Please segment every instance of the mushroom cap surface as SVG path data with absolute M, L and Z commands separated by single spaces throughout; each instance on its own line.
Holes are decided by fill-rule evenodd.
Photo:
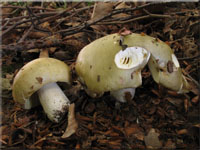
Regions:
M 47 84 L 49 83 L 58 82 L 65 82 L 69 84 L 71 80 L 70 69 L 65 63 L 59 60 L 52 58 L 38 58 L 28 63 L 20 69 L 20 70 L 17 74 L 14 79 L 13 85 L 13 89 L 12 94 L 15 101 L 20 103 L 24 105 L 31 105 L 29 109 L 33 106 L 34 106 L 34 101 L 38 101 L 33 97 L 31 98 L 32 95 L 42 87 Z
M 119 45 L 120 37 L 118 34 L 113 34 L 106 36 L 96 40 L 85 47 L 81 50 L 78 56 L 75 69 L 82 83 L 91 91 L 97 94 L 101 94 L 104 92 L 109 91 L 113 91 L 125 88 L 135 88 L 141 85 L 142 84 L 141 69 L 146 65 L 141 65 L 140 69 L 135 70 L 135 68 L 125 69 L 121 69 L 117 67 L 114 60 L 117 53 L 122 50 L 122 47 Z M 126 36 L 125 38 L 124 36 L 124 44 L 128 45 L 128 47 L 141 46 L 131 41 L 131 40 L 130 36 Z M 147 61 L 145 62 L 143 63 L 147 63 Z

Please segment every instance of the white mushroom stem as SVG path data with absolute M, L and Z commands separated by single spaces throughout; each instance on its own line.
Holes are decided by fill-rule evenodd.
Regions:
M 118 90 L 114 91 L 111 91 L 110 93 L 117 101 L 122 102 L 127 102 L 127 100 L 132 99 L 133 99 L 133 98 L 135 94 L 135 88 L 127 88 Z
M 67 98 L 59 86 L 55 83 L 50 83 L 44 86 L 37 92 L 40 100 L 40 102 L 44 110 L 48 117 L 51 121 L 56 122 L 58 123 L 62 118 L 64 114 L 65 114 L 69 107 L 70 103 L 69 99 Z

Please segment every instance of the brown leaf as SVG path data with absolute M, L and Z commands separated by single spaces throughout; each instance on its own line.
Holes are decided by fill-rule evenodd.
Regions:
M 177 134 L 182 135 L 183 134 L 187 134 L 188 132 L 188 130 L 186 129 L 180 129 L 182 130 L 178 130 L 177 133 Z
M 41 24 L 40 27 L 45 28 L 49 28 L 50 26 L 49 22 L 45 22 Z
M 192 125 L 195 127 L 200 128 L 200 124 L 194 124 L 196 125 Z
M 177 107 L 180 107 L 182 105 L 183 101 L 182 99 L 176 98 L 172 98 L 169 97 L 165 98 L 166 100 Z
M 93 12 L 91 18 L 90 22 L 91 21 L 95 21 L 107 15 L 112 11 L 114 3 L 97 2 L 96 2 L 94 6 Z M 94 25 L 91 27 L 99 31 L 105 30 L 105 27 L 103 26 L 98 25 Z
M 97 2 L 96 2 L 94 6 L 93 12 L 91 18 L 92 22 L 93 21 L 97 20 L 103 17 L 112 11 L 114 3 Z
M 9 136 L 7 135 L 2 135 L 0 141 L 1 143 L 6 144 L 8 143 L 6 142 L 9 138 Z
M 194 103 L 197 103 L 199 100 L 199 96 L 196 96 L 193 98 L 192 99 L 191 101 Z
M 167 90 L 167 94 L 171 95 L 172 96 L 179 96 L 179 94 L 177 92 L 169 90 Z
M 151 128 L 149 132 L 148 131 L 148 135 L 144 137 L 145 144 L 147 147 L 148 148 L 159 148 L 163 145 L 162 144 L 159 139 L 160 138 L 158 138 L 160 134 L 158 133 L 156 133 L 155 129 Z
M 93 37 L 88 36 L 88 33 L 82 32 L 81 33 L 77 33 L 69 36 L 64 37 L 63 42 L 64 44 L 69 46 L 71 52 L 72 51 L 79 51 L 85 46 L 89 43 L 90 43 Z
M 75 104 L 73 103 L 69 106 L 68 119 L 68 125 L 66 130 L 62 136 L 62 138 L 67 138 L 71 136 L 71 135 L 75 133 L 78 127 L 78 124 L 75 118 Z
M 60 60 L 66 60 L 71 59 L 71 57 L 68 51 L 64 51 L 60 50 L 54 53 L 55 58 L 59 59 Z
M 183 38 L 182 38 L 184 46 L 183 49 L 184 49 L 184 53 L 186 57 L 191 57 L 198 56 L 199 55 L 199 51 L 198 46 L 199 45 L 195 44 L 195 39 L 193 38 L 189 38 L 185 37 Z
M 2 15 L 8 14 L 12 12 L 13 10 L 13 8 L 2 8 Z
M 31 49 L 26 52 L 30 53 L 39 53 L 41 51 L 37 48 L 35 49 Z
M 115 7 L 115 9 L 121 9 L 126 8 L 130 8 L 130 6 L 128 6 L 125 2 L 121 2 L 120 4 Z M 114 15 L 113 18 L 121 18 L 131 16 L 125 13 L 119 13 L 121 14 Z
M 128 137 L 133 136 L 135 136 L 138 140 L 142 140 L 143 142 L 144 138 L 144 134 L 141 128 L 136 124 L 132 124 L 131 126 L 125 128 L 124 131 L 125 129 L 125 133 Z
M 30 32 L 28 36 L 29 38 L 38 39 L 40 38 L 49 36 L 49 34 L 44 32 Z

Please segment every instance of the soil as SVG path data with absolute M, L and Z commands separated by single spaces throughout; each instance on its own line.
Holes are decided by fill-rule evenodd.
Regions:
M 199 116 L 199 103 L 200 51 L 200 40 L 199 35 L 200 17 L 199 12 L 200 8 L 200 4 L 193 2 L 143 3 L 130 2 L 122 3 L 115 2 L 111 3 L 79 2 L 80 3 L 70 2 L 66 3 L 62 2 L 7 2 L 2 4 L 2 31 L 0 34 L 2 41 L 1 45 L 2 51 L 2 56 L 1 60 L 2 68 L 2 78 L 1 127 L 1 149 L 8 149 L 97 149 L 145 149 L 149 148 L 176 149 L 199 149 L 199 143 L 200 123 Z M 178 59 L 184 75 L 192 88 L 188 93 L 181 94 L 170 90 L 156 83 L 153 79 L 147 65 L 142 71 L 143 82 L 141 86 L 136 89 L 136 93 L 134 98 L 129 100 L 125 103 L 116 103 L 116 100 L 107 92 L 102 96 L 98 98 L 92 98 L 85 93 L 84 86 L 77 80 L 77 75 L 74 68 L 77 56 L 83 47 L 95 40 L 106 35 L 119 32 L 123 27 L 134 33 L 146 34 L 159 39 L 170 45 Z M 62 138 L 68 124 L 68 117 L 67 113 L 59 123 L 53 123 L 46 116 L 41 106 L 38 106 L 28 110 L 23 109 L 20 104 L 15 102 L 12 96 L 12 86 L 13 80 L 20 68 L 30 61 L 38 58 L 42 50 L 48 50 L 50 57 L 58 59 L 70 66 L 73 80 L 72 85 L 68 87 L 61 85 L 63 90 L 71 102 L 75 104 L 75 116 L 78 126 L 74 134 L 66 138 Z M 117 6 L 120 6 L 121 10 L 116 10 Z

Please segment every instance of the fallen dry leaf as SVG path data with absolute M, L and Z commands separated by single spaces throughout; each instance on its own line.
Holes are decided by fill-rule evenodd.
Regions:
M 75 104 L 73 103 L 69 106 L 68 119 L 68 125 L 66 130 L 62 136 L 62 138 L 67 138 L 71 136 L 71 135 L 75 133 L 78 127 L 78 124 L 75 118 Z
M 195 127 L 200 128 L 200 124 L 194 124 L 196 125 L 192 125 Z
M 137 134 L 135 133 L 141 132 L 141 128 L 136 124 L 132 124 L 132 125 L 128 127 L 124 127 L 126 128 L 124 129 L 126 134 L 128 137 L 132 135 L 133 134 Z
M 28 36 L 30 38 L 35 39 L 33 38 L 37 39 L 49 36 L 49 34 L 47 33 L 42 32 L 38 32 L 32 31 L 34 32 L 30 32 Z
M 139 140 L 143 141 L 144 139 L 144 135 L 143 131 L 141 127 L 138 126 L 140 125 L 134 124 L 130 125 L 132 126 L 125 127 L 125 130 L 124 128 L 126 136 L 131 137 L 132 137 L 132 136 L 137 138 Z
M 197 103 L 199 100 L 199 96 L 200 95 L 194 97 L 194 99 L 193 97 L 191 101 L 194 103 Z
M 95 21 L 107 15 L 112 11 L 114 3 L 97 2 L 96 2 L 94 6 L 93 12 L 91 18 L 90 22 L 91 21 Z M 105 29 L 105 26 L 97 25 L 93 25 L 92 28 L 97 29 L 95 30 L 101 31 Z
M 115 9 L 121 9 L 126 8 L 130 8 L 130 6 L 128 6 L 125 2 L 121 2 L 120 4 L 115 7 Z M 131 16 L 125 13 L 119 13 L 121 14 L 114 15 L 114 19 L 116 17 L 117 18 L 121 18 Z
M 188 130 L 186 129 L 180 129 L 182 130 L 178 130 L 177 133 L 177 134 L 182 135 L 183 134 L 187 134 L 188 132 Z
M 154 128 L 151 128 L 149 132 L 148 131 L 148 135 L 144 137 L 145 144 L 147 148 L 161 148 L 162 147 L 162 143 L 160 142 L 159 138 L 158 138 L 160 134 L 158 132 L 157 134 Z
M 36 49 L 32 49 L 26 51 L 29 53 L 39 53 L 41 51 L 37 48 Z
M 10 11 L 8 15 L 2 16 L 2 62 L 2 77 L 13 81 L 13 77 L 23 65 L 38 57 L 40 50 L 48 49 L 50 57 L 61 59 L 69 65 L 71 69 L 73 83 L 69 89 L 61 83 L 61 87 L 70 100 L 75 103 L 77 111 L 75 115 L 79 126 L 74 134 L 66 139 L 62 139 L 61 137 L 67 127 L 67 118 L 63 119 L 60 123 L 55 124 L 46 118 L 41 106 L 25 111 L 13 100 L 11 90 L 2 90 L 2 109 L 0 113 L 2 118 L 2 133 L 0 143 L 5 149 L 23 147 L 37 149 L 91 149 L 95 150 L 118 149 L 140 149 L 155 148 L 156 144 L 163 149 L 170 149 L 192 147 L 199 147 L 199 140 L 198 132 L 200 128 L 199 119 L 199 97 L 200 91 L 198 87 L 199 52 L 198 49 L 200 41 L 198 38 L 199 13 L 200 3 L 180 3 L 175 6 L 172 4 L 144 2 L 122 2 L 103 2 L 98 3 L 94 2 L 65 3 L 55 2 L 33 3 L 25 5 L 15 5 L 18 3 L 9 3 Z M 170 45 L 178 59 L 183 72 L 192 88 L 188 94 L 180 94 L 163 88 L 155 83 L 147 66 L 142 70 L 143 84 L 137 89 L 137 93 L 134 99 L 130 102 L 121 104 L 120 109 L 115 110 L 115 102 L 113 98 L 109 96 L 109 92 L 96 99 L 90 98 L 84 90 L 81 84 L 76 85 L 77 78 L 75 66 L 77 56 L 82 48 L 93 41 L 105 35 L 120 32 L 118 31 L 125 27 L 131 31 L 121 32 L 120 36 L 127 36 L 130 32 L 137 33 L 141 33 L 142 38 L 148 35 L 161 39 L 165 42 Z M 93 10 L 97 9 L 100 3 L 105 6 L 99 9 L 96 14 L 99 18 L 97 20 L 105 16 L 110 15 L 98 22 L 94 22 L 91 17 Z M 171 67 L 171 62 L 168 62 L 168 72 L 174 71 Z M 72 134 L 73 128 L 69 130 L 70 122 L 69 120 L 68 129 L 68 134 Z M 124 9 L 123 14 L 116 9 L 120 7 Z M 155 129 L 155 133 L 148 133 L 151 128 Z M 128 5 L 132 11 L 127 11 L 126 5 Z M 166 14 L 172 16 L 168 18 L 163 18 Z M 149 18 L 143 19 L 143 16 L 151 15 Z M 155 14 L 162 18 L 153 17 Z M 30 12 L 28 12 L 26 6 L 30 8 Z M 3 4 L 2 9 L 8 4 Z M 126 44 L 125 38 L 122 44 Z M 103 76 L 99 76 L 101 82 Z M 156 129 L 160 129 L 157 134 Z M 91 64 L 93 69 L 96 67 Z M 94 27 L 100 27 L 99 30 Z M 119 41 L 123 41 L 122 37 Z
M 96 20 L 101 18 L 102 17 L 103 17 L 112 11 L 114 3 L 110 3 L 100 2 L 96 2 L 94 6 L 93 12 L 91 18 L 91 20 L 95 21 Z

